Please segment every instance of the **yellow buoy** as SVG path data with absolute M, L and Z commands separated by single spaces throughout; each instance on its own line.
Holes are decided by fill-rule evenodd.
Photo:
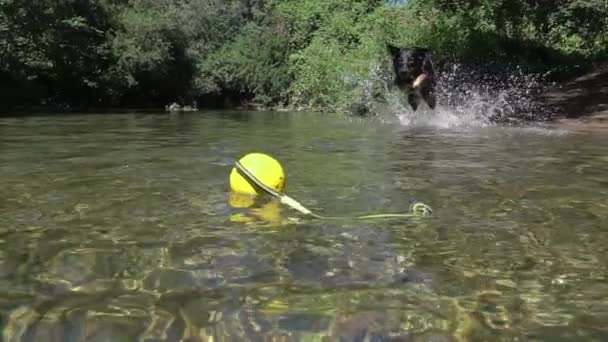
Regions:
M 246 168 L 250 172 L 259 180 L 264 184 L 280 192 L 283 191 L 285 184 L 285 173 L 280 163 L 275 159 L 268 155 L 261 153 L 250 153 L 239 160 L 240 164 Z M 233 168 L 230 175 L 230 185 L 233 192 L 250 195 L 257 195 L 259 190 L 253 186 L 246 178 L 242 176 L 236 168 Z

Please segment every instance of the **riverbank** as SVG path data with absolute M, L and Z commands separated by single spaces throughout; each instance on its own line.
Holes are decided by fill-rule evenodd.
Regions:
M 605 63 L 580 76 L 561 82 L 550 88 L 543 94 L 541 100 L 548 111 L 554 113 L 553 118 L 552 125 L 571 128 L 591 128 L 608 129 L 608 63 Z
M 546 89 L 540 96 L 540 101 L 544 109 L 551 114 L 551 120 L 547 123 L 551 126 L 572 129 L 595 129 L 608 130 L 608 63 L 604 63 L 579 76 L 556 81 L 554 85 Z M 146 107 L 128 108 L 102 107 L 98 108 L 62 106 L 53 107 L 49 106 L 37 106 L 16 109 L 11 113 L 20 115 L 61 112 L 62 113 L 76 113 L 80 114 L 91 113 L 148 113 L 152 112 L 167 113 L 166 109 L 152 106 Z M 242 106 L 236 106 L 231 110 L 253 110 Z M 0 113 L 0 116 L 7 115 L 9 113 Z M 214 110 L 220 109 L 215 106 Z

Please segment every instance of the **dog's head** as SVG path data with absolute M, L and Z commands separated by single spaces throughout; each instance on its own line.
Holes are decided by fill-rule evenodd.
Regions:
M 432 51 L 427 48 L 411 47 L 413 48 L 399 48 L 388 44 L 388 50 L 392 57 L 393 65 L 396 77 L 397 85 L 404 86 L 418 87 L 423 83 L 432 80 L 434 77 L 434 69 L 432 59 Z

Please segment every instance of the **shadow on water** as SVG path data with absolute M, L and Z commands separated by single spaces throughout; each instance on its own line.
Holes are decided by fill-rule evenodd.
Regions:
M 400 126 L 378 121 L 317 114 L 204 112 L 200 113 L 153 115 L 136 114 L 10 118 L 0 120 L 0 173 L 4 176 L 0 194 L 0 314 L 3 341 L 99 341 L 310 340 L 393 340 L 470 341 L 530 339 L 601 340 L 605 336 L 608 239 L 603 223 L 607 221 L 606 137 L 534 128 Z M 263 151 L 280 159 L 287 172 L 287 193 L 317 212 L 340 215 L 382 212 L 403 212 L 415 199 L 432 205 L 433 217 L 414 220 L 340 221 L 309 220 L 267 198 L 236 208 L 228 192 L 228 175 L 235 159 L 251 151 Z

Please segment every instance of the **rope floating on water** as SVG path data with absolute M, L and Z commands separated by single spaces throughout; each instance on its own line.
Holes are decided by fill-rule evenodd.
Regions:
M 305 215 L 320 219 L 371 219 L 394 218 L 408 218 L 432 215 L 432 210 L 430 206 L 420 202 L 417 202 L 412 205 L 410 213 L 386 213 L 363 215 L 350 217 L 346 216 L 325 216 L 314 213 L 299 202 L 283 193 L 276 190 L 266 185 L 258 179 L 238 161 L 236 161 L 235 165 L 238 171 L 249 181 L 266 193 L 280 200 L 280 202 Z

